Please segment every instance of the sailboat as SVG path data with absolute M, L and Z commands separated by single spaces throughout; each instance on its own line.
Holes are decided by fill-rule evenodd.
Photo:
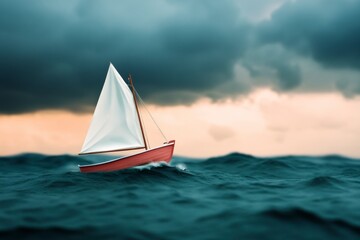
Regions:
M 79 155 L 90 154 L 94 154 L 143 149 L 143 151 L 112 160 L 86 165 L 79 165 L 80 171 L 85 173 L 92 172 L 104 172 L 115 171 L 159 161 L 170 162 L 174 151 L 175 140 L 165 141 L 163 145 L 152 148 L 148 148 L 144 127 L 138 107 L 138 98 L 141 100 L 134 87 L 131 75 L 129 75 L 129 87 L 117 71 L 114 66 L 110 63 L 104 84 L 94 112 L 93 117 L 84 142 Z

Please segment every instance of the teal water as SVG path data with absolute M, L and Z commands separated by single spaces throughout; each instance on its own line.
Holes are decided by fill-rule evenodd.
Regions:
M 188 159 L 175 157 L 170 165 L 163 164 L 151 165 L 116 172 L 84 174 L 78 171 L 77 164 L 87 164 L 96 161 L 108 160 L 108 156 L 100 156 L 85 158 L 70 155 L 50 156 L 35 154 L 26 154 L 0 158 L 0 239 L 360 239 L 360 161 L 335 155 L 319 157 L 299 156 L 290 156 L 271 158 L 259 158 L 248 155 L 234 153 L 229 155 L 205 160 Z

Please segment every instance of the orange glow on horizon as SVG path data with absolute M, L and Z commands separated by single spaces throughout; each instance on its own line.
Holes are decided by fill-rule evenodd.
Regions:
M 360 132 L 360 98 L 347 99 L 336 93 L 312 94 L 280 94 L 268 89 L 263 89 L 234 101 L 230 100 L 215 102 L 205 99 L 199 101 L 190 106 L 169 106 L 165 107 L 151 105 L 147 106 L 169 140 L 176 139 L 175 155 L 198 157 L 206 157 L 225 154 L 236 151 L 257 155 L 310 154 L 314 155 L 335 153 L 351 156 L 360 156 L 359 140 Z M 36 152 L 48 154 L 61 154 L 66 153 L 77 154 L 81 147 L 93 114 L 77 114 L 65 111 L 38 111 L 40 112 L 14 115 L 0 115 L 0 155 L 8 155 L 26 152 Z M 149 124 L 147 135 L 157 143 L 163 141 L 152 136 L 157 136 L 156 129 Z

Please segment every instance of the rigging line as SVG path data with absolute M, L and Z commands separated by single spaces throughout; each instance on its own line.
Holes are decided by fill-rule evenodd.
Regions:
M 165 135 L 162 131 L 160 127 L 158 125 L 150 112 L 147 108 L 144 102 L 134 87 L 134 90 L 139 99 L 141 103 L 144 107 L 146 111 L 147 111 L 150 116 L 152 120 L 155 124 L 166 141 L 167 143 L 168 141 Z

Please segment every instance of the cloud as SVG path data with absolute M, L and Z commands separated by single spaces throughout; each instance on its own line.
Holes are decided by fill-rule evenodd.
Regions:
M 244 48 L 247 25 L 237 21 L 239 16 L 229 0 L 221 3 L 217 1 L 201 2 L 184 1 L 180 2 L 170 1 L 156 1 L 152 4 L 136 1 L 121 1 L 108 1 L 104 2 L 92 1 L 53 2 L 39 1 L 31 3 L 24 1 L 2 1 L 0 5 L 1 13 L 1 37 L 0 43 L 2 55 L 0 61 L 1 79 L 0 100 L 7 103 L 1 105 L 0 111 L 4 113 L 24 112 L 47 108 L 62 108 L 78 111 L 87 110 L 89 105 L 94 105 L 98 96 L 110 61 L 116 66 L 124 78 L 131 72 L 138 90 L 147 100 L 164 104 L 162 93 L 167 95 L 166 103 L 174 103 L 190 101 L 186 96 L 193 96 L 232 79 L 232 67 Z M 168 92 L 180 91 L 185 94 L 169 96 Z
M 360 41 L 360 23 L 357 19 L 360 8 L 360 2 L 355 0 L 335 0 L 330 2 L 325 0 L 302 0 L 300 1 L 287 1 L 273 12 L 270 19 L 266 19 L 253 27 L 254 39 L 251 46 L 241 58 L 242 63 L 250 73 L 253 79 L 252 87 L 267 86 L 280 92 L 289 91 L 321 92 L 330 91 L 338 91 L 348 98 L 360 94 L 360 45 L 356 43 Z
M 0 103 L 0 113 L 12 114 L 47 109 L 64 109 L 79 112 L 93 109 L 103 83 L 109 62 L 113 63 L 124 78 L 131 72 L 138 91 L 147 102 L 158 104 L 190 104 L 203 96 L 217 100 L 248 93 L 260 87 L 270 87 L 278 91 L 293 91 L 300 88 L 311 92 L 311 87 L 304 87 L 304 72 L 299 63 L 299 57 L 312 58 L 327 68 L 359 68 L 359 53 L 360 23 L 354 18 L 360 7 L 358 1 L 348 0 L 341 1 L 309 0 L 295 1 L 285 0 L 257 1 L 261 6 L 257 9 L 254 2 L 229 0 L 221 1 L 191 1 L 157 0 L 151 1 L 129 0 L 123 1 L 107 0 L 102 2 L 91 0 L 78 0 L 57 2 L 42 0 L 30 1 L 18 0 L 5 0 L 0 2 Z M 338 78 L 335 88 L 349 95 L 359 94 L 353 79 L 344 83 Z
M 236 135 L 235 134 L 234 131 L 230 128 L 226 126 L 212 125 L 211 125 L 209 129 L 209 134 L 217 141 L 222 141 L 231 138 Z
M 300 1 L 289 1 L 273 13 L 271 20 L 263 22 L 257 31 L 262 41 L 267 43 L 272 42 L 280 43 L 302 55 L 306 55 L 310 56 L 327 67 L 348 67 L 360 69 L 360 45 L 356 43 L 360 42 L 360 23 L 358 20 L 358 14 L 360 10 L 360 2 L 356 0 L 335 0 L 331 1 L 321 0 L 302 0 Z
M 296 88 L 300 85 L 302 80 L 300 68 L 297 62 L 293 60 L 297 57 L 285 49 L 281 45 L 271 44 L 266 44 L 268 45 L 263 45 L 248 51 L 242 59 L 242 63 L 247 69 L 253 78 L 253 79 L 260 78 L 265 78 L 265 81 L 259 82 L 257 84 L 261 85 L 270 86 L 280 91 L 288 91 L 292 90 Z M 252 85 L 256 85 L 255 81 Z

